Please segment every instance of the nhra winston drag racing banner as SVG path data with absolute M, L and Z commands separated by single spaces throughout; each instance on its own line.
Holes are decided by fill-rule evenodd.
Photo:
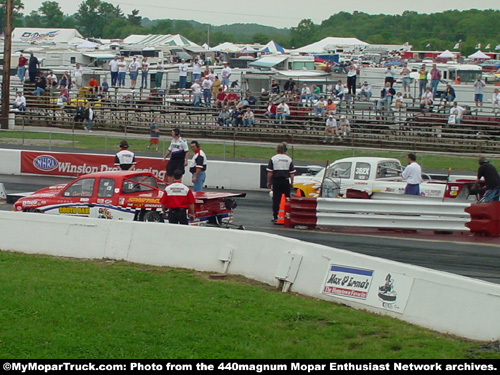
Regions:
M 85 174 L 119 170 L 119 167 L 114 165 L 114 155 L 80 154 L 51 152 L 21 151 L 21 173 L 41 174 L 45 175 L 64 176 L 79 176 Z M 136 157 L 136 170 L 148 171 L 152 173 L 160 179 L 164 179 L 166 163 L 162 159 L 156 158 Z

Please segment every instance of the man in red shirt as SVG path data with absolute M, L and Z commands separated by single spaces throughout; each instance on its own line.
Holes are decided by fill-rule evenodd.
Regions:
M 24 82 L 26 69 L 26 64 L 28 63 L 28 59 L 23 56 L 21 53 L 18 62 L 17 70 L 17 74 L 22 84 Z
M 174 172 L 174 180 L 172 184 L 168 185 L 165 189 L 164 194 L 159 201 L 163 204 L 163 213 L 165 217 L 165 210 L 168 209 L 168 222 L 172 224 L 179 224 L 188 225 L 189 222 L 186 210 L 189 210 L 189 217 L 194 218 L 195 211 L 194 208 L 195 199 L 191 190 L 181 182 L 182 176 L 182 172 L 177 169 Z
M 224 92 L 223 88 L 219 88 L 219 92 L 216 97 L 216 108 L 224 108 L 226 105 L 227 94 Z
M 232 106 L 230 105 L 236 106 L 238 103 L 238 95 L 232 90 L 230 90 L 226 98 L 228 106 Z
M 91 77 L 88 84 L 89 88 L 89 93 L 92 94 L 96 94 L 98 90 L 98 85 L 99 87 L 97 80 L 93 77 Z

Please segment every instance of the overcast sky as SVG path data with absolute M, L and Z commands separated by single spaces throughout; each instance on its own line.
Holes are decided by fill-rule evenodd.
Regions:
M 472 8 L 481 9 L 500 9 L 500 0 L 452 0 L 440 2 L 433 0 L 416 0 L 411 2 L 402 0 L 357 0 L 340 2 L 331 0 L 215 0 L 189 0 L 184 2 L 180 1 L 158 0 L 125 0 L 123 1 L 105 1 L 119 7 L 126 14 L 130 14 L 133 9 L 138 9 L 140 16 L 152 19 L 190 19 L 204 23 L 215 25 L 238 23 L 255 23 L 278 27 L 294 27 L 303 19 L 310 19 L 317 24 L 326 19 L 331 15 L 343 11 L 352 12 L 356 10 L 370 14 L 400 14 L 407 10 L 416 11 L 420 13 L 433 13 L 451 9 L 467 10 Z M 66 14 L 76 13 L 82 0 L 57 0 L 62 10 Z M 23 13 L 28 14 L 33 10 L 37 10 L 44 0 L 23 0 L 25 7 Z

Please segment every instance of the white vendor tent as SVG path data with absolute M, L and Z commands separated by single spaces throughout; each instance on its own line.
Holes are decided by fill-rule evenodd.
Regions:
M 468 56 L 468 58 L 475 59 L 489 59 L 491 58 L 479 50 L 473 54 Z
M 443 59 L 449 58 L 453 58 L 456 56 L 448 50 L 446 50 L 437 56 L 435 57 Z
M 331 37 L 327 37 L 319 41 L 299 48 L 293 51 L 301 53 L 322 53 L 330 51 L 335 51 L 336 48 L 347 48 L 364 47 L 370 45 L 356 38 L 345 38 Z

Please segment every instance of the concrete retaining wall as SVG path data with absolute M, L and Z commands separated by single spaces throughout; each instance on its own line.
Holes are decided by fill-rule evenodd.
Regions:
M 108 258 L 152 265 L 178 267 L 210 272 L 223 272 L 226 265 L 227 273 L 241 275 L 272 285 L 280 285 L 283 289 L 320 299 L 337 302 L 387 315 L 442 332 L 479 340 L 498 340 L 500 336 L 500 321 L 497 316 L 500 309 L 500 285 L 354 253 L 265 233 L 153 223 L 130 222 L 9 212 L 0 212 L 0 249 L 28 253 L 38 253 L 60 256 L 97 259 Z M 171 238 L 184 238 L 183 247 L 171 242 Z M 37 233 L 31 237 L 25 233 Z

